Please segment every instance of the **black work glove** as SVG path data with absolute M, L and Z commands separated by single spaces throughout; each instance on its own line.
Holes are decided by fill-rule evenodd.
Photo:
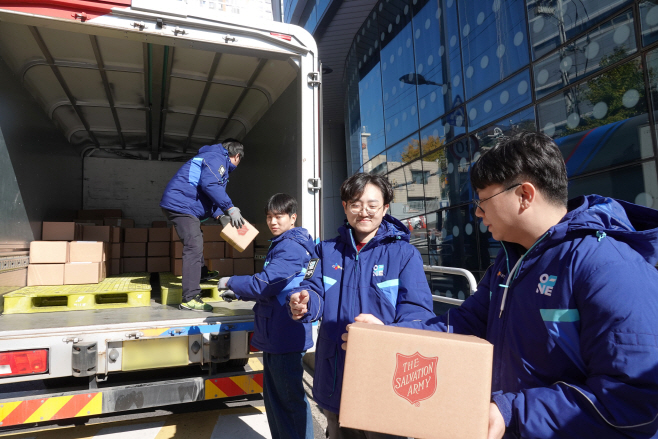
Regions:
M 238 299 L 234 292 L 230 290 L 226 290 L 220 294 L 220 297 L 226 302 L 230 302 L 234 300 L 238 300 Z

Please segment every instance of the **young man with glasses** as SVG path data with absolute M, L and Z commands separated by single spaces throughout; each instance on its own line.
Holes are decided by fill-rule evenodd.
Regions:
M 327 415 L 329 438 L 334 439 L 369 438 L 391 438 L 395 436 L 338 427 L 338 421 L 345 353 L 340 347 L 342 333 L 359 313 L 371 313 L 388 324 L 418 319 L 426 320 L 434 316 L 431 293 L 423 270 L 423 262 L 417 249 L 409 243 L 409 229 L 387 213 L 393 197 L 393 190 L 389 182 L 382 176 L 360 173 L 349 178 L 341 185 L 341 199 L 348 223 L 339 229 L 339 236 L 317 245 L 304 281 L 289 293 L 287 299 L 293 319 L 305 323 L 322 319 L 315 355 L 314 398 Z
M 598 195 L 581 196 L 567 202 L 567 176 L 564 161 L 556 144 L 544 134 L 522 132 L 503 139 L 476 162 L 471 172 L 471 182 L 480 198 L 474 202 L 476 213 L 503 247 L 480 283 L 476 293 L 445 315 L 422 322 L 404 322 L 398 325 L 441 331 L 455 332 L 485 338 L 494 345 L 494 364 L 488 438 L 654 438 L 658 436 L 658 272 L 654 267 L 658 259 L 658 211 Z M 373 316 L 363 315 L 355 320 L 379 323 Z

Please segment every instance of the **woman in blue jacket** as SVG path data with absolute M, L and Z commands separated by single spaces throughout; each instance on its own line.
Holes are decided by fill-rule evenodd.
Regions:
M 251 344 L 256 348 L 263 351 L 264 381 L 263 392 L 268 422 L 273 439 L 313 439 L 313 423 L 310 407 L 304 391 L 302 358 L 305 351 L 313 345 L 310 323 L 301 325 L 289 319 L 286 295 L 303 280 L 314 246 L 314 241 L 306 229 L 294 226 L 297 216 L 297 201 L 289 195 L 280 193 L 271 197 L 266 205 L 267 224 L 274 237 L 268 250 L 263 271 L 253 276 L 237 276 L 221 278 L 218 287 L 230 289 L 221 296 L 226 300 L 238 299 L 254 301 L 255 329 Z
M 386 213 L 393 198 L 393 189 L 383 176 L 360 173 L 349 178 L 341 185 L 341 197 L 348 224 L 340 228 L 338 237 L 316 245 L 316 259 L 311 261 L 304 282 L 288 294 L 292 318 L 306 323 L 322 318 L 316 350 L 313 392 L 316 402 L 323 408 L 328 420 L 329 438 L 334 439 L 346 438 L 365 434 L 369 439 L 392 436 L 369 432 L 360 432 L 338 427 L 338 420 L 345 354 L 340 348 L 340 336 L 359 313 L 372 313 L 388 324 L 419 319 L 425 320 L 434 316 L 431 293 L 423 269 L 423 262 L 417 249 L 409 243 L 409 230 L 399 221 Z
M 511 138 L 506 138 L 482 156 L 472 169 L 471 181 L 480 198 L 475 203 L 476 213 L 503 247 L 479 284 L 477 291 L 459 307 L 438 318 L 400 325 L 435 330 L 455 332 L 485 338 L 494 345 L 494 353 L 489 438 L 658 438 L 658 272 L 654 267 L 658 259 L 658 211 L 596 195 L 582 196 L 567 203 L 567 175 L 561 153 L 551 139 L 541 134 L 523 132 Z M 356 320 L 377 323 L 371 316 L 359 316 Z

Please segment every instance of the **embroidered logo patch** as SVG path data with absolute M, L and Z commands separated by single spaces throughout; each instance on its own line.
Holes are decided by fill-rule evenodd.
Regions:
M 225 176 L 224 175 L 226 171 L 225 167 L 222 164 L 218 170 L 218 172 L 219 172 L 221 176 Z
M 334 264 L 333 266 L 332 264 L 332 268 L 334 268 L 334 270 L 338 270 L 341 269 L 342 271 L 343 267 L 342 267 L 338 264 Z
M 537 293 L 545 295 L 550 296 L 552 295 L 552 291 L 555 285 L 557 280 L 557 276 L 553 276 L 546 274 L 542 274 L 539 279 L 539 283 L 536 292 Z
M 318 258 L 314 258 L 309 261 L 309 262 L 307 266 L 306 273 L 304 277 L 305 280 L 310 279 L 313 275 L 318 263 L 320 259 Z
M 383 276 L 384 274 L 384 266 L 383 264 L 381 265 L 375 265 L 373 269 L 373 276 Z

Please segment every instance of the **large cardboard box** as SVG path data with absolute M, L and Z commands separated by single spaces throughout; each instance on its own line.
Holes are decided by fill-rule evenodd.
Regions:
M 242 252 L 249 247 L 249 246 L 258 234 L 258 230 L 245 220 L 244 225 L 239 229 L 234 228 L 230 223 L 222 229 L 221 235 L 224 240 L 240 252 Z
M 203 255 L 204 259 L 215 259 L 224 258 L 225 254 L 225 242 L 204 242 L 203 247 Z
M 156 220 L 158 221 L 152 221 L 152 223 L 151 227 L 154 228 L 168 228 L 167 221 Z
M 169 242 L 171 239 L 171 232 L 166 228 L 161 228 L 155 227 L 153 228 L 149 228 L 148 237 L 148 242 Z
M 221 236 L 222 226 L 218 225 L 202 225 L 201 228 L 203 234 L 203 238 L 204 242 L 222 242 L 225 240 Z
M 133 258 L 130 257 L 126 258 L 121 258 L 121 273 L 135 273 L 146 272 L 146 257 L 135 257 Z
M 122 209 L 86 209 L 84 210 L 78 210 L 77 217 L 78 219 L 89 220 L 99 220 L 103 221 L 103 218 L 122 217 Z
M 110 226 L 115 226 L 127 228 L 132 228 L 136 225 L 135 224 L 133 219 L 121 218 L 104 218 L 103 221 L 103 225 Z
M 143 242 L 127 242 L 123 244 L 123 257 L 129 258 L 136 257 L 147 257 L 147 243 Z
M 236 259 L 254 259 L 255 254 L 254 249 L 254 243 L 252 242 L 241 252 L 235 248 L 229 245 L 226 246 L 226 257 Z
M 159 257 L 165 256 L 170 257 L 170 242 L 147 242 L 147 256 L 152 257 L 158 256 Z
M 209 270 L 218 271 L 221 277 L 233 276 L 234 274 L 233 259 L 206 259 L 206 265 Z
M 113 276 L 121 274 L 121 259 L 119 258 L 111 258 L 109 262 L 109 266 L 108 275 Z
M 68 263 L 64 265 L 64 285 L 91 284 L 99 283 L 104 278 L 104 273 L 103 266 L 106 264 L 103 262 L 76 262 L 72 263 Z
M 58 263 L 62 264 L 68 262 L 69 243 L 64 241 L 32 241 L 30 244 L 30 263 L 35 264 Z
M 350 325 L 345 364 L 339 419 L 341 426 L 416 438 L 459 439 L 486 439 L 488 430 L 492 369 L 493 345 L 478 337 L 360 323 Z
M 111 226 L 83 226 L 82 231 L 82 236 L 81 240 L 86 241 L 99 241 L 108 242 L 108 243 L 112 241 Z
M 118 259 L 122 257 L 123 257 L 123 243 L 113 243 L 111 244 L 110 257 L 113 259 Z
M 259 273 L 263 271 L 264 269 L 264 267 L 265 259 L 255 259 L 254 262 L 254 269 L 255 273 Z
M 42 240 L 47 241 L 71 241 L 75 239 L 75 222 L 43 222 L 42 227 Z
M 80 241 L 74 241 L 69 244 L 69 262 L 102 262 L 106 260 L 106 247 L 104 242 Z
M 171 227 L 171 241 L 181 241 L 181 240 L 176 231 L 175 227 Z
M 171 244 L 170 251 L 170 255 L 175 258 L 179 259 L 182 258 L 183 247 L 183 243 L 180 241 L 172 241 Z
M 171 271 L 171 262 L 169 257 L 147 257 L 147 270 L 149 273 L 160 272 L 167 272 Z
M 233 274 L 237 276 L 242 275 L 251 275 L 255 274 L 254 269 L 254 259 L 233 259 Z
M 182 259 L 171 258 L 170 260 L 171 268 L 171 272 L 176 276 L 182 276 Z
M 128 243 L 129 242 L 144 242 L 144 243 L 148 242 L 148 228 L 124 228 L 124 242 Z
M 114 243 L 118 243 L 123 241 L 123 228 L 116 226 L 109 226 L 111 227 L 110 234 L 110 242 Z
M 64 264 L 29 264 L 27 271 L 27 286 L 64 285 Z

